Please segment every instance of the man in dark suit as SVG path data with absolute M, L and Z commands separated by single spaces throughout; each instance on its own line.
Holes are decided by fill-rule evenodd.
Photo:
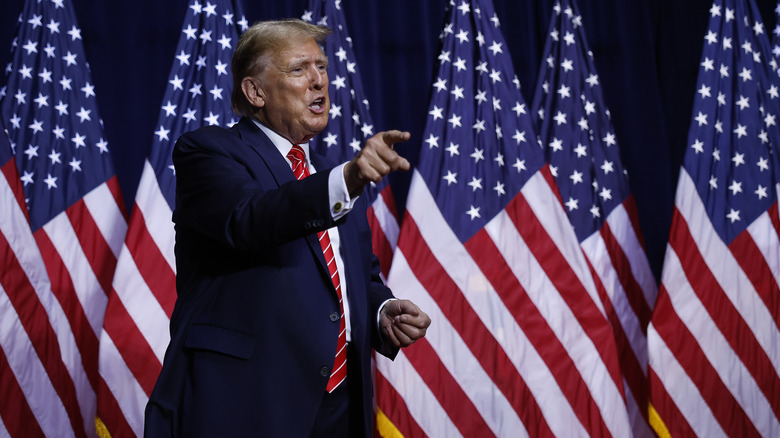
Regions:
M 308 141 L 326 127 L 329 111 L 327 59 L 319 47 L 329 30 L 296 20 L 257 23 L 242 36 L 233 58 L 233 107 L 244 118 L 232 128 L 207 127 L 181 136 L 173 152 L 178 184 L 175 213 L 178 298 L 171 321 L 171 339 L 161 373 L 146 409 L 145 436 L 273 436 L 296 437 L 323 436 L 371 436 L 372 400 L 371 348 L 388 357 L 424 336 L 431 319 L 410 301 L 395 299 L 379 277 L 379 267 L 371 247 L 371 233 L 366 220 L 367 201 L 360 196 L 366 184 L 379 181 L 391 171 L 409 169 L 409 163 L 392 149 L 393 144 L 410 138 L 407 132 L 391 131 L 380 133 L 369 140 L 354 160 L 336 166 L 308 150 Z

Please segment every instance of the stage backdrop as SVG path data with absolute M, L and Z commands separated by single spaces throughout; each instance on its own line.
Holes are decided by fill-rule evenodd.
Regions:
M 654 280 L 660 281 L 675 205 L 675 196 L 681 164 L 689 147 L 688 131 L 691 125 L 705 39 L 712 16 L 712 0 L 667 1 L 659 0 L 579 0 L 577 4 L 601 88 L 631 192 L 634 197 L 644 248 Z M 111 155 L 121 195 L 128 211 L 122 213 L 129 219 L 144 166 L 155 139 L 163 99 L 182 32 L 182 23 L 192 1 L 122 0 L 107 2 L 72 0 L 102 122 L 103 136 Z M 448 22 L 447 0 L 395 0 L 390 2 L 347 0 L 341 2 L 375 130 L 398 129 L 412 131 L 412 140 L 396 148 L 417 167 L 421 150 L 428 148 L 425 135 L 437 74 L 443 26 Z M 495 12 L 525 103 L 532 104 L 536 92 L 555 0 L 494 0 Z M 240 0 L 235 2 L 249 21 L 301 16 L 309 6 L 309 0 L 259 1 Z M 0 4 L 0 66 L 10 64 L 12 45 L 24 0 L 3 0 Z M 391 176 L 391 188 L 399 219 L 403 217 L 414 171 Z M 769 39 L 775 26 L 775 1 L 765 0 L 757 2 Z

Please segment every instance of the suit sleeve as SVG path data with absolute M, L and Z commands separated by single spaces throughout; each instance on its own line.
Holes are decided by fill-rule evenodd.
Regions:
M 290 241 L 310 233 L 326 229 L 336 224 L 329 212 L 328 197 L 328 176 L 330 169 L 315 174 L 302 181 L 296 181 L 286 162 L 275 149 L 265 154 L 258 153 L 255 149 L 227 131 L 203 129 L 181 136 L 174 150 L 173 159 L 177 176 L 177 207 L 173 217 L 176 225 L 193 231 L 232 248 L 249 251 Z

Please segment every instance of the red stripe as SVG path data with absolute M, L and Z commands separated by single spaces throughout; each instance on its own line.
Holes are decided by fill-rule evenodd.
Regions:
M 657 413 L 664 423 L 664 425 L 672 437 L 694 437 L 696 434 L 666 391 L 662 383 L 651 367 L 648 372 L 649 385 L 653 406 Z
M 431 296 L 439 305 L 443 313 L 458 332 L 497 387 L 505 396 L 522 420 L 531 435 L 538 431 L 537 436 L 552 436 L 536 401 L 512 362 L 465 299 L 459 289 L 439 263 L 435 256 L 426 245 L 412 217 L 407 215 L 404 221 L 403 230 L 399 239 L 399 245 L 416 277 Z
M 619 243 L 615 238 L 608 223 L 604 221 L 600 234 L 605 244 L 613 268 L 618 276 L 626 297 L 639 322 L 642 334 L 646 336 L 646 331 L 652 315 L 652 311 L 644 297 L 644 292 L 634 276 L 631 269 L 631 264 Z
M 644 372 L 621 323 L 619 317 L 607 295 L 606 291 L 601 280 L 593 268 L 592 265 L 588 259 L 588 264 L 590 268 L 595 284 L 603 303 L 608 320 L 613 329 L 618 354 L 618 358 L 623 376 L 629 387 L 633 397 L 644 419 L 647 420 L 648 413 L 646 409 L 648 399 L 647 382 Z M 646 351 L 647 346 L 646 342 L 642 342 L 642 344 L 637 346 L 642 351 Z M 644 337 L 641 340 L 646 341 Z
M 99 384 L 97 414 L 110 433 L 111 437 L 131 437 L 135 435 L 132 429 L 127 421 L 111 391 L 101 375 Z
M 521 192 L 506 206 L 506 211 L 521 236 L 560 295 L 569 307 L 582 328 L 592 341 L 613 380 L 618 387 L 622 387 L 622 378 L 616 352 L 616 348 L 611 329 L 604 316 L 594 302 L 568 262 L 555 244 L 526 200 Z
M 688 224 L 676 208 L 669 244 L 678 255 L 689 283 L 717 327 L 756 382 L 761 382 L 758 386 L 767 398 L 776 417 L 780 418 L 780 392 L 773 389 L 780 388 L 780 380 L 771 361 L 755 337 L 752 331 L 742 318 L 719 284 L 706 264 L 693 238 L 689 232 Z M 718 398 L 712 398 L 711 402 L 720 405 Z
M 386 379 L 378 370 L 375 374 L 375 380 L 377 405 L 400 433 L 405 437 L 410 438 L 422 438 L 427 436 L 414 419 L 408 409 L 403 398 L 397 392 L 391 384 Z
M 463 436 L 491 436 L 495 435 L 486 423 L 477 409 L 460 386 L 440 360 L 437 354 L 424 337 L 412 346 L 405 348 L 403 352 L 425 383 L 435 396 L 444 410 Z
M 29 213 L 26 205 L 22 182 L 21 182 L 14 159 L 11 159 L 3 165 L 0 169 L 9 185 L 16 200 L 27 221 L 29 222 Z
M 760 250 L 747 230 L 743 230 L 728 246 L 735 258 L 757 292 L 766 307 L 773 318 L 776 326 L 780 324 L 780 306 L 777 299 L 780 295 L 780 289 L 775 279 L 774 274 Z M 776 400 L 779 405 L 780 400 Z
M 161 369 L 161 364 L 148 343 L 119 298 L 114 290 L 114 296 L 109 300 L 103 327 L 113 341 L 128 367 L 131 371 L 140 385 L 148 396 L 150 395 Z
M 116 175 L 111 178 L 105 182 L 107 187 L 111 193 L 115 201 L 115 202 L 121 213 L 123 218 L 127 221 L 128 213 L 126 209 L 126 205 L 123 198 L 122 194 L 121 187 L 118 181 L 118 177 Z
M 636 236 L 643 250 L 646 251 L 644 237 L 643 239 L 643 234 L 640 230 L 642 229 L 640 224 L 638 210 L 633 194 L 627 197 L 622 203 L 631 223 L 632 229 L 635 230 Z
M 399 215 L 397 207 L 393 193 L 390 185 L 388 185 L 379 193 L 378 197 L 381 197 L 386 207 L 397 223 Z
M 86 206 L 84 200 L 80 199 L 67 209 L 66 213 L 83 250 L 86 258 L 92 269 L 104 293 L 107 295 L 111 289 L 111 285 L 117 262 L 116 258 Z
M 162 308 L 170 320 L 176 299 L 176 277 L 174 272 L 153 239 L 146 226 L 146 222 L 143 213 L 137 204 L 134 207 L 126 238 L 126 244 L 140 274 Z
M 658 333 L 700 392 L 704 402 L 708 405 L 715 418 L 728 436 L 758 436 L 758 432 L 710 363 L 695 338 L 671 307 L 664 316 L 664 321 L 654 325 Z
M 464 245 L 498 294 L 547 367 L 578 418 L 591 435 L 606 436 L 609 432 L 601 416 L 597 415 L 591 418 L 591 414 L 600 411 L 587 386 L 568 353 L 558 338 L 505 261 L 487 232 L 483 229 L 477 233 Z M 528 430 L 532 436 L 537 435 Z M 532 394 L 527 395 L 533 399 Z
M 0 400 L 4 401 L 0 406 L 0 416 L 6 429 L 11 437 L 45 437 L 16 379 L 11 370 L 4 351 L 1 347 L 0 349 Z
M 76 293 L 69 272 L 59 256 L 51 241 L 43 228 L 33 233 L 42 255 L 51 282 L 52 292 L 59 302 L 67 318 L 82 358 L 82 363 L 92 388 L 96 388 L 98 380 L 98 339 L 89 322 Z
M 0 272 L 0 281 L 8 298 L 13 306 L 26 333 L 18 335 L 28 337 L 50 379 L 52 385 L 61 400 L 68 415 L 72 426 L 77 436 L 85 436 L 83 428 L 83 419 L 80 411 L 74 383 L 62 359 L 62 355 L 56 335 L 48 320 L 48 316 L 35 291 L 4 235 L 0 232 L 0 260 L 3 260 L 3 268 Z M 16 399 L 2 399 L 7 401 Z
M 373 206 L 367 210 L 367 218 L 372 231 L 372 248 L 379 261 L 382 274 L 387 278 L 391 266 L 393 255 L 393 249 L 387 239 L 375 214 Z

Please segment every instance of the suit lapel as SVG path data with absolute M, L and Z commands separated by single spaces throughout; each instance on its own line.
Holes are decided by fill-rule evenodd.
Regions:
M 244 117 L 233 127 L 239 132 L 239 136 L 258 154 L 265 163 L 279 186 L 288 182 L 294 181 L 295 177 L 286 159 L 280 154 L 278 150 L 271 141 L 255 123 L 246 117 Z M 323 274 L 328 278 L 330 277 L 324 255 L 316 233 L 310 233 L 304 237 L 313 253 L 318 260 Z M 316 169 L 324 169 L 327 164 L 322 162 L 317 155 L 310 153 L 312 162 Z M 335 288 L 333 288 L 332 283 L 328 282 L 333 292 L 335 297 Z

